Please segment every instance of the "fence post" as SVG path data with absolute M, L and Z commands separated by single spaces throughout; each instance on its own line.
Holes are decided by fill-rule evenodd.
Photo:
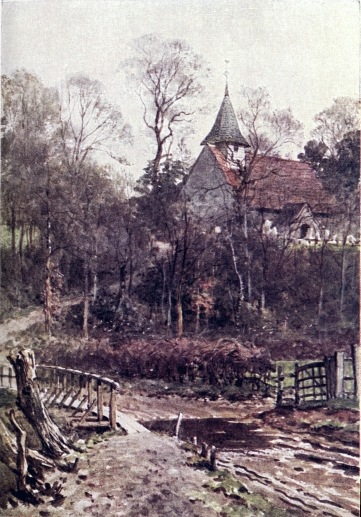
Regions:
M 117 396 L 116 390 L 114 386 L 111 386 L 110 402 L 109 411 L 109 417 L 110 427 L 112 430 L 116 430 L 116 394 Z
M 88 409 L 91 407 L 93 400 L 92 380 L 92 378 L 90 377 L 88 377 L 87 381 L 87 385 L 88 403 Z
M 332 396 L 331 372 L 330 363 L 330 358 L 326 356 L 324 356 L 325 373 L 326 379 L 326 397 L 328 401 Z
M 296 362 L 294 368 L 295 368 L 294 372 L 295 376 L 294 384 L 295 394 L 295 405 L 298 406 L 300 402 L 299 385 L 299 364 L 297 363 Z
M 4 368 L 5 368 L 4 366 L 0 366 L 0 386 L 3 387 L 4 385 L 4 379 L 3 381 L 4 373 Z
M 336 352 L 335 354 L 336 370 L 336 398 L 342 398 L 343 396 L 344 380 L 344 352 Z
M 183 414 L 184 413 L 180 412 L 179 413 L 176 425 L 175 434 L 175 436 L 178 440 L 179 436 L 180 429 L 182 418 L 183 420 Z
M 361 349 L 360 345 L 355 344 L 353 345 L 352 346 L 352 361 L 354 381 L 354 394 L 357 399 L 357 400 L 361 400 L 361 390 L 360 373 L 361 364 L 360 366 L 361 356 Z
M 12 388 L 12 371 L 13 371 L 11 367 L 9 367 L 8 370 L 9 384 L 9 388 Z
M 283 392 L 283 382 L 284 378 L 283 373 L 283 368 L 280 364 L 277 369 L 277 396 L 276 405 L 278 406 L 282 404 Z
M 103 387 L 100 379 L 97 382 L 97 406 L 98 420 L 99 422 L 102 421 L 103 417 Z

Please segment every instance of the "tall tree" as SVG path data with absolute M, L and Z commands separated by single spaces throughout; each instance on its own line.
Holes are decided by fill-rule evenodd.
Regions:
M 99 81 L 93 80 L 86 76 L 79 74 L 67 80 L 64 90 L 61 93 L 60 116 L 60 130 L 62 159 L 66 170 L 68 186 L 68 195 L 70 203 L 66 214 L 66 218 L 73 229 L 73 235 L 75 239 L 68 245 L 72 250 L 76 250 L 76 255 L 82 259 L 84 269 L 83 280 L 83 337 L 88 338 L 88 324 L 91 283 L 93 279 L 93 295 L 97 293 L 97 267 L 99 224 L 101 211 L 109 185 L 109 179 L 104 171 L 95 165 L 96 160 L 103 160 L 104 154 L 120 163 L 125 163 L 124 147 L 131 139 L 130 126 L 124 122 L 122 114 L 119 108 L 111 104 L 106 100 L 104 87 Z
M 312 135 L 316 141 L 321 142 L 326 146 L 331 154 L 335 154 L 336 150 L 336 145 L 341 141 L 345 134 L 359 129 L 360 123 L 360 112 L 361 106 L 360 101 L 349 97 L 340 97 L 335 99 L 332 105 L 320 112 L 314 117 L 315 125 Z
M 87 76 L 79 74 L 68 79 L 61 91 L 60 117 L 61 127 L 61 137 L 63 154 L 67 167 L 75 173 L 80 171 L 84 161 L 88 158 L 98 157 L 104 153 L 122 164 L 125 160 L 124 155 L 124 144 L 130 140 L 130 126 L 124 122 L 120 108 L 108 102 L 105 96 L 105 88 L 99 81 L 91 79 Z
M 173 141 L 175 129 L 182 123 L 189 123 L 195 109 L 192 105 L 193 101 L 203 93 L 204 89 L 202 82 L 202 78 L 209 73 L 201 56 L 197 55 L 185 41 L 179 40 L 162 40 L 158 36 L 150 34 L 135 40 L 133 47 L 134 51 L 134 57 L 122 63 L 136 84 L 137 92 L 143 106 L 143 119 L 146 126 L 155 139 L 155 154 L 152 165 L 152 182 L 156 183 L 160 168 L 161 160 L 164 155 L 169 153 L 169 144 Z

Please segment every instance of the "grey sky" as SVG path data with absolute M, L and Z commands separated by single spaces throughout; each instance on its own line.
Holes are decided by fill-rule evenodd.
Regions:
M 198 53 L 202 53 L 211 65 L 213 76 L 208 85 L 209 101 L 216 110 L 197 121 L 196 133 L 190 146 L 195 154 L 200 142 L 211 127 L 223 95 L 225 59 L 229 60 L 229 82 L 231 98 L 236 110 L 239 105 L 237 94 L 241 85 L 253 87 L 264 86 L 268 89 L 273 105 L 278 108 L 291 107 L 294 113 L 305 125 L 305 142 L 313 125 L 312 118 L 318 112 L 331 105 L 334 98 L 341 96 L 357 97 L 359 92 L 359 42 L 360 24 L 358 0 L 89 0 L 10 1 L 2 0 L 2 73 L 8 74 L 17 68 L 23 67 L 37 73 L 45 84 L 57 85 L 66 76 L 81 71 L 102 81 L 108 89 L 110 99 L 121 106 L 128 121 L 132 124 L 137 145 L 136 155 L 129 151 L 130 159 L 138 168 L 144 166 L 149 155 L 148 144 L 141 131 L 141 111 L 137 97 L 126 86 L 122 74 L 116 71 L 119 61 L 129 55 L 129 42 L 140 35 L 155 32 L 165 36 L 186 39 Z

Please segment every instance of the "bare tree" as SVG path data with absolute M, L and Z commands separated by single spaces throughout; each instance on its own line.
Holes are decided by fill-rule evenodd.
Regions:
M 61 92 L 60 118 L 61 126 L 61 139 L 64 158 L 69 169 L 78 172 L 87 158 L 102 152 L 121 163 L 125 161 L 120 146 L 124 147 L 124 143 L 130 139 L 130 126 L 124 122 L 120 108 L 111 104 L 106 100 L 104 87 L 98 80 L 93 80 L 86 76 L 79 74 L 67 80 L 65 87 Z
M 201 56 L 197 55 L 185 41 L 179 40 L 161 40 L 155 35 L 145 35 L 135 41 L 133 46 L 135 55 L 132 59 L 123 61 L 122 65 L 126 68 L 137 87 L 137 93 L 143 106 L 143 121 L 155 138 L 156 148 L 153 164 L 153 184 L 156 184 L 161 161 L 167 143 L 173 140 L 175 127 L 185 122 L 189 123 L 194 112 L 191 102 L 203 92 L 202 76 L 207 75 L 208 71 Z

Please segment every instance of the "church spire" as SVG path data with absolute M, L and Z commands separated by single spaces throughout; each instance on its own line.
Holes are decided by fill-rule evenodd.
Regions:
M 203 140 L 200 145 L 225 143 L 238 145 L 244 147 L 251 147 L 242 135 L 239 129 L 238 122 L 229 96 L 228 85 L 228 72 L 226 72 L 226 81 L 224 98 L 214 124 L 211 130 L 204 140 Z

